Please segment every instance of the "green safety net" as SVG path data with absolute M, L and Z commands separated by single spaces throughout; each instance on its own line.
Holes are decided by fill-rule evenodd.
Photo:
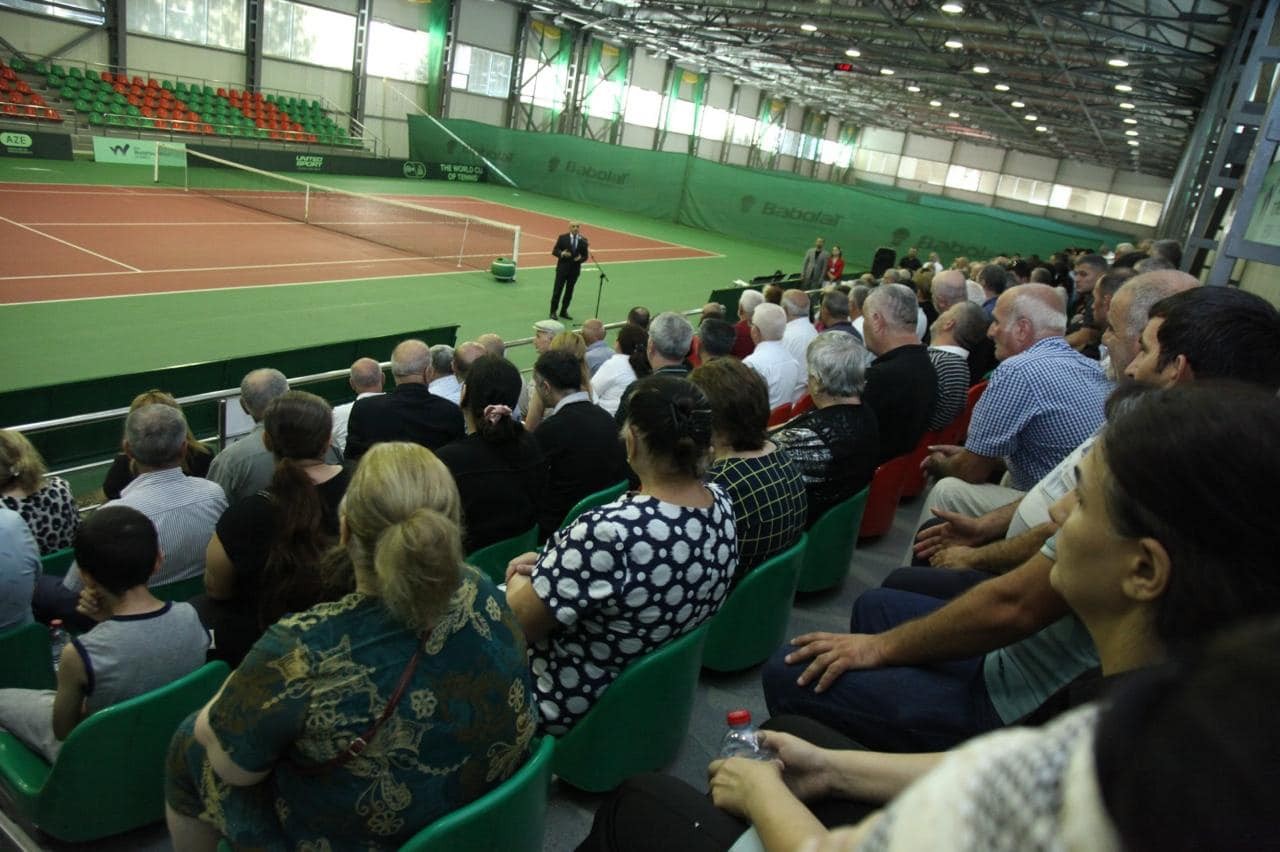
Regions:
M 726 165 L 682 154 L 624 147 L 573 136 L 512 130 L 453 118 L 444 122 L 449 130 L 508 174 L 522 189 L 579 202 L 675 222 L 746 240 L 802 250 L 818 235 L 841 247 L 846 257 L 869 260 L 877 248 L 890 245 L 901 255 L 913 245 L 923 254 L 937 250 L 945 263 L 959 255 L 985 259 L 1005 252 L 1038 253 L 1044 258 L 1066 246 L 1094 247 L 1132 239 L 1132 235 L 1070 224 L 947 198 L 886 187 L 840 185 L 787 174 Z M 426 118 L 409 116 L 411 157 L 422 162 L 480 164 L 478 159 Z

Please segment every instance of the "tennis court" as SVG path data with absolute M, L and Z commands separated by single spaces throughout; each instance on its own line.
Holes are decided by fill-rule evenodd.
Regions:
M 36 302 L 453 273 L 486 267 L 493 257 L 510 255 L 510 239 L 471 237 L 471 244 L 433 240 L 430 233 L 451 226 L 399 216 L 411 208 L 385 205 L 390 213 L 370 216 L 369 209 L 343 204 L 329 214 L 350 219 L 319 226 L 304 224 L 217 198 L 173 188 L 63 184 L 0 183 L 0 243 L 8 247 L 0 256 L 0 305 Z M 403 195 L 381 197 L 520 227 L 521 270 L 555 265 L 549 250 L 565 227 L 563 219 L 472 197 Z M 691 259 L 714 256 L 709 252 L 612 229 L 587 221 L 584 225 L 592 236 L 600 262 Z

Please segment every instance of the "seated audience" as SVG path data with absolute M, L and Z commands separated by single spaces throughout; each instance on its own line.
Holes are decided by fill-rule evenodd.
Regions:
M 1217 632 L 1280 611 L 1280 574 L 1273 570 L 1267 506 L 1244 489 L 1221 489 L 1220 482 L 1280 476 L 1280 459 L 1266 445 L 1280 425 L 1280 404 L 1271 393 L 1242 386 L 1201 384 L 1146 393 L 1116 415 L 1082 463 L 1078 488 L 1054 508 L 1061 525 L 1051 581 L 1089 630 L 1100 659 L 1101 679 L 1063 699 L 1054 711 L 1064 711 L 1080 698 L 1093 702 L 1064 713 L 1037 714 L 1021 722 L 1043 728 L 1007 730 L 975 739 L 950 754 L 891 754 L 859 750 L 859 742 L 806 720 L 780 717 L 767 723 L 762 742 L 778 752 L 779 761 L 718 760 L 710 765 L 710 800 L 684 785 L 658 775 L 632 778 L 601 808 L 584 849 L 632 849 L 645 838 L 660 836 L 676 849 L 696 832 L 702 849 L 728 849 L 751 823 L 766 848 L 796 848 L 828 827 L 858 820 L 878 803 L 894 800 L 887 810 L 861 824 L 858 849 L 1031 848 L 1052 837 L 1067 847 L 1120 849 L 1101 807 L 1128 817 L 1116 781 L 1132 796 L 1153 782 L 1130 772 L 1131 759 L 1179 764 L 1183 748 L 1193 748 L 1200 762 L 1223 741 L 1204 732 L 1223 723 L 1221 714 L 1200 714 L 1186 727 L 1171 723 L 1170 712 L 1187 712 L 1186 704 L 1150 709 L 1177 671 L 1152 669 L 1179 654 L 1193 660 Z M 934 717 L 991 713 L 962 694 L 931 693 L 926 703 Z M 1200 669 L 1222 688 L 1252 680 L 1246 670 L 1231 671 L 1228 655 L 1219 654 L 1213 666 Z M 1147 820 L 1167 819 L 1168 785 L 1156 785 L 1161 795 L 1144 791 L 1138 800 L 1159 807 Z M 1203 774 L 1172 793 L 1176 801 L 1194 802 L 1204 794 Z M 1067 796 L 1069 790 L 1102 782 L 1103 795 Z M 1202 464 L 1205 444 L 1220 448 L 1213 470 Z M 1153 677 L 1165 686 L 1134 705 L 1132 697 L 1151 687 Z M 1119 730 L 1134 739 L 1126 744 L 1108 739 Z M 1272 755 L 1271 739 L 1264 735 L 1256 745 Z M 1264 811 L 1254 804 L 1251 819 L 1260 820 Z M 1237 756 L 1226 762 L 1238 766 L 1250 759 Z M 1121 832 L 1132 838 L 1133 821 Z
M 602 364 L 610 358 L 613 353 L 606 340 L 606 331 L 603 321 L 593 318 L 583 323 L 580 332 L 586 345 L 585 359 L 591 376 L 593 376 Z
M 834 289 L 824 293 L 819 310 L 819 325 L 823 332 L 830 331 L 842 332 L 854 337 L 858 342 L 862 343 L 862 334 L 855 329 L 850 321 L 850 299 L 848 295 Z
M 37 577 L 41 574 L 40 554 L 30 528 L 17 512 L 7 508 L 0 508 L 0 633 L 32 622 L 32 600 Z
M 541 355 L 534 366 L 535 391 L 548 415 L 533 434 L 541 450 L 547 470 L 546 486 L 536 503 L 541 537 L 545 538 L 559 528 L 570 510 L 583 498 L 626 479 L 628 472 L 624 450 L 613 418 L 600 407 L 592 403 L 584 385 L 580 362 L 571 352 L 554 350 Z
M 879 434 L 874 413 L 862 403 L 861 395 L 865 384 L 863 365 L 865 351 L 852 336 L 836 331 L 826 331 L 810 343 L 807 353 L 808 380 L 807 389 L 815 406 L 770 434 L 771 440 L 785 450 L 801 471 L 807 495 L 808 508 L 806 527 L 810 526 L 831 507 L 853 496 L 869 485 L 879 459 Z
M 126 454 L 122 452 L 115 457 L 104 478 L 101 489 L 108 500 L 118 499 L 123 488 L 133 481 L 137 474 Z M 187 437 L 187 451 L 182 466 L 183 473 L 189 476 L 206 477 L 208 473 L 213 457 L 211 450 L 195 436 L 189 426 Z M 151 390 L 138 395 L 133 400 L 130 406 L 130 412 L 145 404 L 162 404 L 181 409 L 172 395 L 160 390 Z
M 646 352 L 648 337 L 647 333 L 642 327 L 628 323 L 619 329 L 615 343 L 615 354 L 597 370 L 590 383 L 596 404 L 612 415 L 616 413 L 623 394 L 630 385 L 651 372 Z
M 70 547 L 80 522 L 79 512 L 69 484 L 59 476 L 46 477 L 46 467 L 40 454 L 22 432 L 0 429 L 0 505 L 19 513 L 30 528 L 42 556 Z
M 706 394 L 712 409 L 712 444 L 714 459 L 710 467 L 710 481 L 727 491 L 733 506 L 739 549 L 738 570 L 733 579 L 734 584 L 766 559 L 791 547 L 803 533 L 807 518 L 807 495 L 799 468 L 778 445 L 767 439 L 767 423 L 770 411 L 763 378 L 735 358 L 720 359 L 695 369 L 688 378 Z
M 818 333 L 810 319 L 811 302 L 808 293 L 799 289 L 788 289 L 783 296 L 782 306 L 786 312 L 787 323 L 782 340 L 783 345 L 796 363 L 801 367 L 802 375 L 805 368 L 805 354 L 809 343 Z
M 629 310 L 626 321 L 629 324 L 634 324 L 647 332 L 650 324 L 651 315 L 649 309 L 643 306 L 635 306 Z
M 67 642 L 56 667 L 57 690 L 0 689 L 0 726 L 52 764 L 56 760 L 62 743 L 80 722 L 93 713 L 165 685 L 203 666 L 209 638 L 190 604 L 159 601 L 147 587 L 149 577 L 160 568 L 162 557 L 155 528 L 144 514 L 127 506 L 115 504 L 101 507 L 84 521 L 75 538 L 75 554 L 84 586 L 79 597 L 79 610 L 95 627 Z
M 640 489 L 580 516 L 574 523 L 554 534 L 540 553 L 528 553 L 512 561 L 507 570 L 507 598 L 529 642 L 535 694 L 545 732 L 559 736 L 574 726 L 628 664 L 691 630 L 713 616 L 725 598 L 739 558 L 731 501 L 719 487 L 702 483 L 710 455 L 712 412 L 701 390 L 683 378 L 655 375 L 637 382 L 622 430 L 628 458 L 640 481 Z
M 428 386 L 428 378 L 432 373 L 432 358 L 430 348 L 421 340 L 409 339 L 398 344 L 391 354 L 391 369 L 395 385 L 391 392 L 357 401 L 350 413 L 346 454 L 348 460 L 357 460 L 373 445 L 382 441 L 410 441 L 435 450 L 464 435 L 463 419 L 459 406 L 431 392 Z
M 736 334 L 732 325 L 726 321 L 714 318 L 707 318 L 701 325 L 696 338 L 699 342 L 699 361 L 704 364 L 716 359 L 726 357 L 732 357 L 732 349 Z
M 537 504 L 545 488 L 546 472 L 541 451 L 533 437 L 512 415 L 522 383 L 518 369 L 507 360 L 493 356 L 484 356 L 471 365 L 461 401 L 468 435 L 441 448 L 437 454 L 453 476 L 462 500 L 464 551 L 468 554 L 486 546 L 526 532 L 537 522 Z
M 589 402 L 591 400 L 591 374 L 586 361 L 586 342 L 580 333 L 573 331 L 562 331 L 551 338 L 548 347 L 544 350 L 540 350 L 540 355 L 548 351 L 562 351 L 571 354 L 580 366 L 580 389 L 587 394 Z M 544 419 L 544 409 L 541 396 L 534 392 L 530 397 L 528 411 L 523 420 L 523 424 L 529 432 L 535 431 Z
M 754 309 L 751 321 L 752 339 L 755 345 L 753 352 L 741 361 L 754 370 L 765 380 L 769 394 L 769 405 L 771 410 L 791 403 L 804 392 L 804 371 L 782 342 L 787 325 L 787 317 L 784 309 L 778 304 L 766 303 Z
M 230 506 L 218 521 L 215 533 L 207 544 L 204 578 L 206 594 L 192 601 L 213 636 L 212 657 L 236 666 L 264 631 L 286 613 L 303 611 L 328 597 L 320 569 L 321 557 L 338 539 L 338 507 L 350 479 L 342 466 L 325 463 L 323 459 L 330 440 L 332 413 L 326 400 L 303 391 L 291 391 L 269 403 L 263 417 L 264 442 L 278 461 L 269 488 Z
M 679 313 L 668 311 L 660 314 L 651 322 L 646 349 L 646 358 L 653 374 L 685 378 L 690 370 L 687 360 L 693 337 L 693 329 L 687 319 Z M 626 421 L 629 396 L 635 389 L 635 384 L 625 390 L 615 415 L 615 422 L 621 427 Z
M 932 325 L 928 353 L 937 377 L 937 390 L 927 429 L 933 431 L 941 429 L 953 422 L 963 411 L 967 403 L 968 391 L 972 383 L 969 368 L 970 347 L 985 339 L 988 324 L 981 308 L 965 300 L 949 307 Z
M 912 451 L 926 430 L 937 393 L 937 377 L 928 352 L 916 331 L 917 301 L 911 289 L 902 284 L 884 284 L 871 293 L 864 304 L 864 336 L 868 350 L 877 356 L 866 371 L 866 385 L 863 398 L 876 417 L 880 439 L 879 461 L 883 462 Z
M 342 545 L 330 554 L 333 568 L 354 576 L 355 593 L 282 619 L 268 630 L 212 701 L 180 726 L 170 747 L 166 784 L 167 820 L 175 849 L 213 851 L 223 836 L 236 848 L 397 849 L 420 829 L 499 785 L 525 762 L 536 727 L 524 638 L 497 590 L 488 579 L 462 564 L 459 498 L 448 471 L 431 452 L 414 443 L 388 442 L 376 445 L 363 457 L 341 506 Z
M 431 366 L 427 385 L 430 392 L 445 399 L 457 405 L 460 400 L 460 382 L 454 371 L 455 352 L 454 348 L 446 344 L 437 344 L 430 347 Z
M 350 414 L 355 402 L 367 397 L 383 395 L 384 375 L 381 365 L 375 359 L 365 357 L 359 359 L 351 365 L 349 372 L 349 386 L 356 394 L 355 401 L 333 406 L 333 425 L 332 444 L 340 452 L 345 453 Z
M 734 347 L 731 354 L 740 359 L 745 358 L 752 353 L 755 345 L 751 333 L 751 318 L 755 308 L 764 302 L 763 294 L 759 291 L 745 288 L 740 295 L 737 309 L 738 321 L 734 326 L 736 335 Z

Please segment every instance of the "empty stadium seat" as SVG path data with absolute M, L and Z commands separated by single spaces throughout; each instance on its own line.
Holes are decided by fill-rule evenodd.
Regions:
M 859 532 L 859 537 L 866 538 L 881 536 L 887 532 L 892 525 L 902 493 L 903 485 L 912 456 L 907 453 L 884 462 L 876 469 L 870 488 L 870 494 Z
M 703 652 L 702 666 L 718 672 L 738 671 L 760 664 L 783 643 L 807 543 L 807 535 L 802 533 L 797 543 L 790 548 L 762 562 L 739 581 L 710 622 L 710 628 Z
M 857 532 L 861 525 L 870 490 L 869 486 L 847 500 L 828 509 L 809 529 L 804 559 L 797 584 L 797 591 L 814 592 L 839 586 L 846 575 L 857 544 Z
M 509 562 L 520 554 L 537 549 L 539 527 L 535 524 L 532 528 L 521 534 L 495 543 L 475 551 L 466 557 L 466 562 L 489 577 L 496 584 L 505 583 L 505 572 Z
M 570 509 L 560 527 L 562 529 L 575 521 L 581 514 L 590 509 L 602 506 L 615 500 L 627 490 L 628 482 L 624 480 L 620 482 L 582 498 L 577 504 Z
M 0 688 L 54 689 L 56 685 L 55 677 L 51 662 L 49 629 L 42 624 L 34 623 L 0 633 Z

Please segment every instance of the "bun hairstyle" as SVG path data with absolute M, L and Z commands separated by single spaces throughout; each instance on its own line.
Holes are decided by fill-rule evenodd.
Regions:
M 617 338 L 618 351 L 627 357 L 632 368 L 637 378 L 644 378 L 653 371 L 648 361 L 647 353 L 648 333 L 646 329 L 633 323 L 628 323 L 619 330 Z
M 461 510 L 457 487 L 447 468 L 430 450 L 409 442 L 378 443 L 363 457 L 344 497 L 342 512 L 347 531 L 346 552 L 357 574 L 369 582 L 371 594 L 379 598 L 393 616 L 414 631 L 430 629 L 448 609 L 449 601 L 460 584 L 463 559 L 460 528 Z
M 712 408 L 704 392 L 690 381 L 670 375 L 652 375 L 637 382 L 629 402 L 627 423 L 639 431 L 646 455 L 658 467 L 670 473 L 701 479 L 709 466 L 712 434 Z
M 468 372 L 461 402 L 479 436 L 489 444 L 504 444 L 517 440 L 523 432 L 523 428 L 511 415 L 517 406 L 522 385 L 519 370 L 504 358 L 494 355 L 484 355 L 474 360 Z

